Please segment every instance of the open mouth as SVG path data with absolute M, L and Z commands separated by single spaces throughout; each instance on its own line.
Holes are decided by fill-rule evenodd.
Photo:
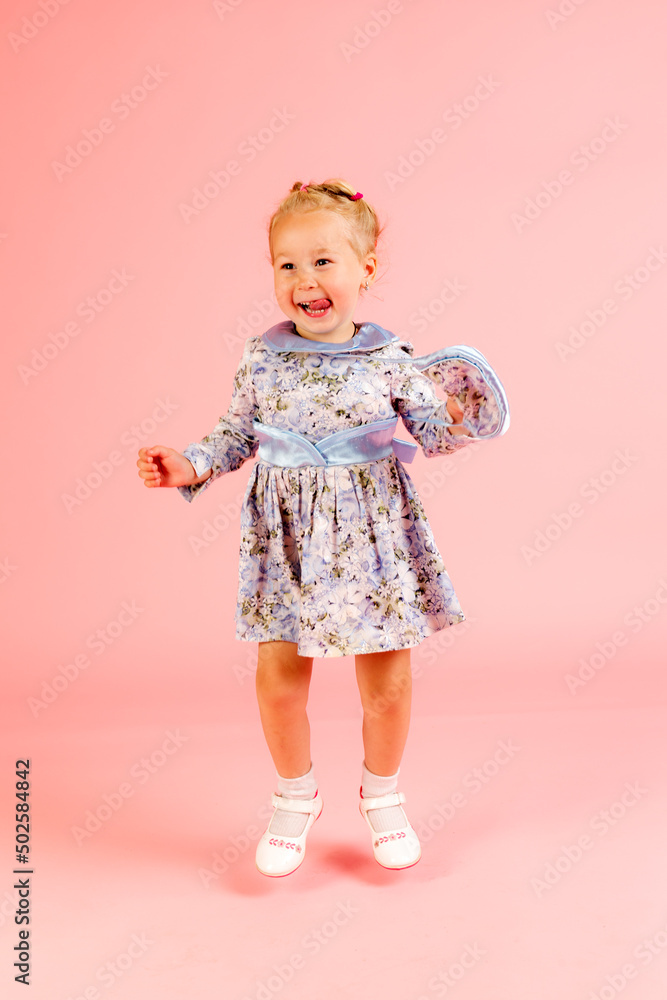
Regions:
M 325 315 L 331 307 L 331 301 L 323 297 L 322 299 L 314 300 L 310 302 L 303 302 L 299 303 L 299 307 L 307 314 L 310 316 L 317 317 Z

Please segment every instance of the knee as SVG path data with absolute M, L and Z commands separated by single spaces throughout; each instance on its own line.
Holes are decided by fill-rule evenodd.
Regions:
M 412 687 L 412 678 L 410 673 L 403 673 L 366 692 L 363 698 L 363 706 L 365 715 L 370 718 L 404 711 L 406 700 L 410 699 Z
M 278 685 L 272 682 L 257 686 L 258 697 L 264 706 L 270 707 L 275 711 L 283 711 L 306 706 L 308 697 L 308 687 L 303 685 L 283 684 Z
M 276 709 L 285 709 L 305 704 L 308 698 L 310 678 L 310 671 L 306 669 L 298 671 L 281 669 L 279 664 L 258 663 L 256 682 L 257 695 L 265 704 L 269 704 Z

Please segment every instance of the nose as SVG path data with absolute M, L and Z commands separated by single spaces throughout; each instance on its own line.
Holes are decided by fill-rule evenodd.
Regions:
M 311 287 L 317 284 L 317 280 L 313 270 L 308 268 L 303 268 L 300 272 L 297 284 L 299 288 L 306 287 Z

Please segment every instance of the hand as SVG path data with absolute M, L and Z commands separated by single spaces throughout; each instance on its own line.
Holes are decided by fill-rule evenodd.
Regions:
M 447 410 L 456 425 L 460 424 L 464 415 L 463 411 L 460 407 L 456 397 L 452 396 L 447 396 Z M 461 435 L 470 436 L 471 432 L 463 426 L 450 426 L 449 433 L 456 436 Z
M 185 456 L 173 449 L 163 446 L 154 446 L 149 448 L 140 448 L 139 453 L 139 459 L 136 463 L 139 469 L 139 476 L 144 480 L 145 487 L 174 487 L 191 485 L 198 480 L 195 470 L 192 464 Z M 206 476 L 198 481 L 203 481 L 210 476 L 210 469 Z

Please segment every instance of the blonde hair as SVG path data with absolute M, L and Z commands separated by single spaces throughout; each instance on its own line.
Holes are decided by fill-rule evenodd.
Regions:
M 354 200 L 352 198 L 357 192 L 342 178 L 327 179 L 320 184 L 309 183 L 302 191 L 303 183 L 298 181 L 293 184 L 289 194 L 282 200 L 271 217 L 268 228 L 269 246 L 272 260 L 272 237 L 275 226 L 279 220 L 287 215 L 322 210 L 335 212 L 342 220 L 345 225 L 348 240 L 358 258 L 363 261 L 367 254 L 375 251 L 379 237 L 384 228 L 380 224 L 377 214 L 365 197 Z

